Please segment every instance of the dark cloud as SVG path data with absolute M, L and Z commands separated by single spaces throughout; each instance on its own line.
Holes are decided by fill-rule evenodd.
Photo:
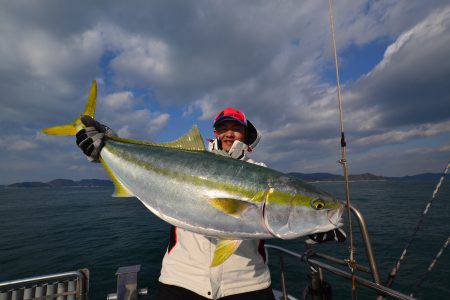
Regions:
M 439 122 L 450 118 L 450 86 L 448 80 L 450 76 L 450 7 L 435 13 L 400 36 L 386 51 L 384 58 L 373 71 L 354 84 L 349 87 L 350 93 L 355 93 L 352 107 L 359 109 L 368 106 L 377 107 L 381 116 L 376 125 L 384 129 L 394 127 L 406 125 L 416 125 L 431 122 Z
M 17 170 L 12 179 L 40 173 L 48 177 L 55 168 L 68 176 L 82 176 L 88 163 L 79 161 L 79 154 L 70 141 L 65 147 L 35 135 L 39 128 L 71 121 L 83 106 L 92 78 L 105 82 L 99 86 L 99 115 L 123 134 L 138 137 L 153 135 L 164 128 L 172 117 L 164 110 L 185 109 L 185 119 L 200 115 L 200 122 L 210 119 L 219 108 L 230 105 L 244 110 L 265 135 L 257 157 L 280 169 L 313 171 L 335 170 L 338 150 L 338 120 L 335 88 L 322 75 L 332 66 L 326 2 L 270 1 L 247 2 L 237 1 L 140 1 L 130 5 L 121 1 L 80 1 L 68 3 L 48 1 L 37 4 L 26 1 L 3 1 L 0 16 L 0 79 L 1 97 L 0 126 L 5 129 L 0 145 L 2 166 Z M 335 17 L 339 51 L 385 39 L 394 41 L 380 64 L 368 74 L 353 83 L 346 83 L 344 87 L 346 129 L 358 164 L 368 168 L 376 165 L 363 157 L 366 150 L 376 151 L 387 144 L 417 147 L 414 143 L 417 139 L 437 137 L 434 143 L 442 146 L 441 137 L 448 132 L 449 92 L 445 79 L 450 77 L 448 1 L 360 1 L 346 0 L 335 4 Z M 408 170 L 406 163 L 398 167 L 403 171 Z M 138 92 L 143 90 L 152 96 L 143 96 Z

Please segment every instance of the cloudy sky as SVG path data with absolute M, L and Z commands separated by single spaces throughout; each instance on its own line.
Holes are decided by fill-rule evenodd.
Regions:
M 280 171 L 339 173 L 339 120 L 326 0 L 290 1 L 136 1 L 131 4 L 120 1 L 2 1 L 0 5 L 0 74 L 1 100 L 0 121 L 0 184 L 29 180 L 45 181 L 57 178 L 106 178 L 105 172 L 99 166 L 88 162 L 77 148 L 73 137 L 47 137 L 38 132 L 41 128 L 70 122 L 81 112 L 93 78 L 99 82 L 97 119 L 106 123 L 122 136 L 147 140 L 170 141 L 187 131 L 194 124 L 198 124 L 205 139 L 212 136 L 212 118 L 219 109 L 230 106 L 243 110 L 264 136 L 253 157 Z M 446 1 L 369 1 L 335 0 L 335 26 L 343 89 L 345 127 L 347 136 L 350 174 L 367 172 L 392 176 L 441 171 L 450 156 L 450 4 Z

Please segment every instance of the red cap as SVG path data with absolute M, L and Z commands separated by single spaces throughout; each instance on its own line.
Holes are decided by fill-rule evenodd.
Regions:
M 223 121 L 227 120 L 231 120 L 236 121 L 240 123 L 245 126 L 247 126 L 247 120 L 243 112 L 240 111 L 230 107 L 228 107 L 218 113 L 214 119 L 214 123 L 213 127 L 215 127 L 220 123 Z

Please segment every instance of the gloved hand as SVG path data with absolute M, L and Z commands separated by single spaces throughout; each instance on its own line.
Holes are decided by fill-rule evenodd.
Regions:
M 240 141 L 236 140 L 233 144 L 228 152 L 229 156 L 232 158 L 237 159 L 241 159 L 249 152 L 248 147 L 249 146 Z
M 76 142 L 78 146 L 83 152 L 87 157 L 88 160 L 92 162 L 99 162 L 100 152 L 104 144 L 104 138 L 106 133 L 111 130 L 106 126 L 100 123 L 91 117 L 86 115 L 82 115 L 80 119 L 84 126 L 86 127 L 77 132 L 76 137 Z
M 242 159 L 249 151 L 250 153 L 249 146 L 242 142 L 236 139 L 228 152 L 225 152 L 221 147 L 221 140 L 217 138 L 209 141 L 208 147 L 210 152 L 220 155 L 233 158 L 236 159 Z
M 307 240 L 305 242 L 308 244 L 313 244 L 326 242 L 331 241 L 335 241 L 339 243 L 344 242 L 346 239 L 346 234 L 343 229 L 339 228 L 336 228 L 336 229 L 326 232 L 309 235 Z

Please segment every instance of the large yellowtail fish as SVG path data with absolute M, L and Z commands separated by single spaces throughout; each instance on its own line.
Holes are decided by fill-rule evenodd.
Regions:
M 189 132 L 174 142 L 160 143 L 140 141 L 113 136 L 106 136 L 104 146 L 101 151 L 101 161 L 114 182 L 115 188 L 114 197 L 136 197 L 153 213 L 168 223 L 188 230 L 219 239 L 213 260 L 212 267 L 221 264 L 235 251 L 243 239 L 263 239 L 272 238 L 291 239 L 315 233 L 329 231 L 341 225 L 342 205 L 326 193 L 297 179 L 272 169 L 214 154 L 206 151 L 199 130 L 194 126 Z M 83 126 L 79 116 L 72 124 L 43 129 L 44 133 L 52 135 L 75 135 Z M 97 87 L 94 80 L 83 114 L 94 117 Z

